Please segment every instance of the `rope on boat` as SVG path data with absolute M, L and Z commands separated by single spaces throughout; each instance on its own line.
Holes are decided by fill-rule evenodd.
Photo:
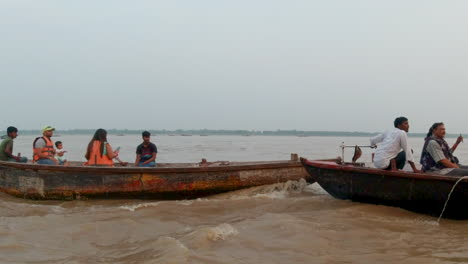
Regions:
M 452 194 L 456 187 L 459 183 L 460 182 L 464 179 L 468 179 L 468 176 L 464 176 L 462 177 L 456 182 L 452 188 L 452 189 L 449 194 L 443 209 L 437 221 L 437 222 L 441 222 L 440 221 L 444 213 L 450 199 Z

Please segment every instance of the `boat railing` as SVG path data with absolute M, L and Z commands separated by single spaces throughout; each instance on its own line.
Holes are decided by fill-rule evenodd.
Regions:
M 362 156 L 362 152 L 361 148 L 376 148 L 376 146 L 368 145 L 346 145 L 343 141 L 342 143 L 340 146 L 340 147 L 342 151 L 341 162 L 342 164 L 346 164 L 345 157 L 345 149 L 348 148 L 354 148 L 354 154 L 352 158 L 352 164 L 357 164 L 356 161 Z

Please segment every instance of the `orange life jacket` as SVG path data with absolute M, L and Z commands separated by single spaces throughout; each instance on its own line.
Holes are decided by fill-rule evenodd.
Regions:
M 98 140 L 94 140 L 93 143 L 89 156 L 88 160 L 87 165 L 102 165 L 113 166 L 113 161 L 106 155 L 101 155 L 101 142 Z
M 41 153 L 48 153 L 49 156 L 52 157 L 54 156 L 54 146 L 52 141 L 47 137 L 38 137 L 34 140 L 33 147 L 33 154 L 34 152 L 34 147 L 36 143 L 39 139 L 43 139 L 45 141 L 46 145 L 42 148 L 41 149 Z M 35 154 L 34 153 L 33 160 L 35 161 L 40 160 L 39 155 Z

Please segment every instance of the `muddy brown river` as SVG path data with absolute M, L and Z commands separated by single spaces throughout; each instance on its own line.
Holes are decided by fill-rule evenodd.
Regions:
M 148 200 L 28 201 L 0 194 L 0 263 L 425 263 L 468 263 L 468 221 L 442 220 L 439 224 L 436 218 L 392 207 L 364 204 L 334 199 L 316 184 L 309 185 L 301 181 L 252 188 L 194 200 L 164 201 Z M 366 144 L 367 138 L 311 137 L 237 137 L 233 136 L 183 137 L 160 136 L 153 138 L 159 149 L 158 162 L 193 162 L 205 158 L 212 161 L 221 160 L 238 161 L 288 159 L 291 152 L 310 158 L 325 158 L 336 157 L 340 152 L 338 146 L 343 141 L 352 144 Z M 139 136 L 127 135 L 118 137 L 113 135 L 108 139 L 113 146 L 121 146 L 121 158 L 130 161 L 134 159 L 135 148 L 139 141 Z M 69 159 L 82 160 L 85 147 L 91 136 L 64 136 L 60 137 L 69 153 Z M 30 157 L 33 137 L 21 135 L 15 142 L 15 151 Z M 468 164 L 468 144 L 460 146 L 456 153 L 462 162 Z M 410 138 L 415 153 L 418 158 L 423 139 Z M 370 150 L 364 150 L 363 161 L 370 160 Z M 347 152 L 348 159 L 353 154 Z

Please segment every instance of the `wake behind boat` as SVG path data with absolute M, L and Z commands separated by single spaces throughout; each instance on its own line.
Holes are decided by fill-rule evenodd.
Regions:
M 461 180 L 454 189 L 443 215 L 444 218 L 461 219 L 468 219 L 468 179 L 452 176 L 446 176 L 438 174 L 416 173 L 401 171 L 389 171 L 367 167 L 362 163 L 341 163 L 339 159 L 322 161 L 301 158 L 301 162 L 311 176 L 313 181 L 315 181 L 332 196 L 339 199 L 345 199 L 360 202 L 400 207 L 412 211 L 436 216 L 440 216 L 448 199 L 449 194 L 456 183 Z
M 255 186 L 285 182 L 290 180 L 311 179 L 298 160 L 296 154 L 296 159 L 279 161 L 239 162 L 165 163 L 155 168 L 125 167 L 102 167 L 84 166 L 77 162 L 72 162 L 70 166 L 57 166 L 4 162 L 0 162 L 0 191 L 19 197 L 33 199 L 63 199 L 100 198 L 176 199 L 195 198 Z

